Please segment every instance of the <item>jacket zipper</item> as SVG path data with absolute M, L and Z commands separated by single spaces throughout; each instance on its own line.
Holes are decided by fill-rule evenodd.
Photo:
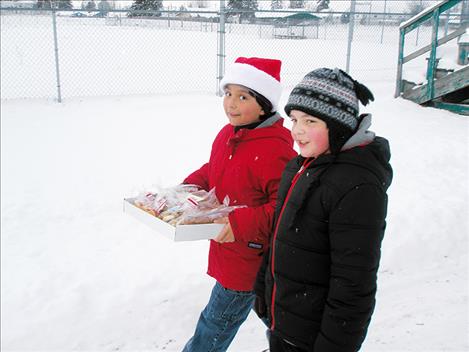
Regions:
M 303 163 L 301 167 L 292 180 L 291 183 L 279 215 L 275 229 L 274 234 L 272 241 L 272 250 L 271 273 L 273 280 L 273 286 L 271 308 L 271 314 L 272 320 L 270 329 L 273 330 L 275 327 L 275 322 L 274 307 L 276 291 L 276 285 L 274 273 L 275 261 L 275 242 L 277 235 L 280 222 L 285 208 L 292 191 L 297 182 L 299 178 L 304 172 L 307 168 L 315 159 L 310 160 L 306 159 Z

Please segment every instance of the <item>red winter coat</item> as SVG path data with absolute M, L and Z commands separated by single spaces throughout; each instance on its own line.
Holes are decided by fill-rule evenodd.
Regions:
M 293 149 L 293 142 L 289 130 L 283 127 L 283 119 L 276 114 L 254 129 L 241 129 L 235 133 L 233 126 L 227 125 L 221 130 L 213 142 L 210 160 L 183 181 L 187 184 L 195 184 L 208 191 L 215 187 L 217 198 L 221 203 L 228 194 L 231 205 L 244 205 L 248 207 L 236 209 L 228 216 L 236 240 L 231 243 L 218 243 L 212 240 L 210 244 L 208 274 L 216 279 L 223 287 L 240 291 L 251 291 L 261 262 L 262 255 L 269 243 L 269 238 L 271 234 L 278 189 L 282 171 L 289 160 L 298 155 Z

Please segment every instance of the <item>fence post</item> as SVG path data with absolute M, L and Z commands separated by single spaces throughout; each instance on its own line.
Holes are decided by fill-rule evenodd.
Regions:
M 386 0 L 384 0 L 384 11 L 382 25 L 381 35 L 380 44 L 382 44 L 383 43 L 384 31 L 386 19 L 386 15 L 387 5 Z
M 222 77 L 223 78 L 225 70 L 225 11 L 225 0 L 220 0 L 219 24 L 218 38 L 217 61 L 217 84 L 216 91 L 218 96 L 223 95 L 219 88 Z
M 57 99 L 60 104 L 62 100 L 61 93 L 61 83 L 60 79 L 59 58 L 58 45 L 57 32 L 56 13 L 55 8 L 52 8 L 52 18 L 53 26 L 54 46 L 55 56 L 56 70 L 57 92 Z
M 350 68 L 351 46 L 353 38 L 354 26 L 355 8 L 356 2 L 355 0 L 351 0 L 350 14 L 349 19 L 349 27 L 348 38 L 347 53 L 346 68 L 346 72 L 349 73 L 350 69 Z

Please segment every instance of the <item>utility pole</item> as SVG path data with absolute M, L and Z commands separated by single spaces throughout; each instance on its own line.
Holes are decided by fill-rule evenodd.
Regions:
M 351 48 L 353 37 L 355 17 L 356 0 L 351 0 L 351 4 L 349 20 L 349 27 L 348 40 L 347 53 L 346 72 L 349 73 L 350 68 Z
M 221 92 L 219 86 L 225 72 L 225 18 L 226 14 L 225 9 L 225 0 L 220 0 L 219 17 L 218 45 L 217 56 L 218 54 L 217 67 L 217 85 L 216 89 L 217 95 L 221 96 Z

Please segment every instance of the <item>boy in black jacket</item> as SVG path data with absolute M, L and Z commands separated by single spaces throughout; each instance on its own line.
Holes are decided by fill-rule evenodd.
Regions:
M 374 308 L 381 242 L 384 234 L 387 209 L 387 191 L 392 179 L 392 169 L 389 163 L 390 151 L 387 140 L 367 130 L 371 123 L 371 115 L 359 115 L 358 101 L 365 105 L 374 98 L 370 91 L 341 70 L 322 68 L 311 72 L 293 89 L 285 109 L 293 122 L 292 135 L 300 150 L 300 155 L 289 162 L 282 176 L 276 212 L 276 222 L 270 252 L 266 253 L 255 287 L 257 298 L 255 308 L 257 315 L 270 321 L 270 351 L 354 352 L 359 350 L 366 334 Z

